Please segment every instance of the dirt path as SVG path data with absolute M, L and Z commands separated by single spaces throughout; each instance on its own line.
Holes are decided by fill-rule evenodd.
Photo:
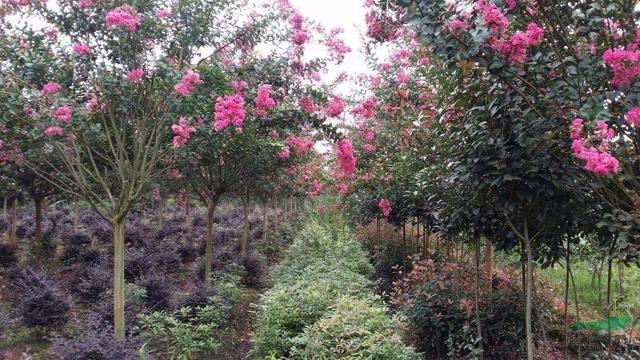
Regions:
M 214 356 L 208 359 L 225 360 L 237 360 L 254 359 L 251 353 L 251 340 L 256 320 L 253 305 L 259 301 L 260 295 L 267 289 L 263 288 L 250 288 L 245 290 L 239 305 L 234 311 L 226 327 L 219 330 L 222 336 L 220 340 L 221 346 Z

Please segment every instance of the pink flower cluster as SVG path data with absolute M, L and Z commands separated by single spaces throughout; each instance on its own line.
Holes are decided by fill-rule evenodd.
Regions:
M 612 86 L 616 87 L 629 85 L 633 83 L 636 78 L 640 77 L 640 50 L 615 49 L 615 50 L 608 49 L 603 53 L 603 62 L 610 67 L 613 73 L 613 77 L 611 81 Z
M 192 70 L 188 70 L 182 77 L 180 82 L 174 86 L 174 91 L 180 95 L 185 97 L 190 95 L 190 93 L 194 90 L 196 86 L 201 84 L 204 82 L 200 78 L 200 74 Z
M 294 31 L 291 37 L 291 42 L 296 45 L 301 46 L 305 44 L 310 38 L 309 34 L 307 32 L 303 27 L 304 23 L 304 17 L 298 12 L 294 12 L 289 18 L 289 22 L 292 26 Z
M 323 187 L 321 182 L 317 179 L 314 179 L 311 183 L 310 189 L 307 195 L 312 199 L 317 197 L 320 193 L 321 192 Z
M 479 11 L 482 15 L 482 19 L 485 26 L 495 34 L 500 34 L 506 30 L 509 25 L 509 21 L 506 17 L 496 5 L 490 0 L 477 0 L 475 4 L 475 9 Z
M 313 114 L 316 110 L 316 106 L 313 101 L 313 100 L 307 97 L 301 97 L 299 101 L 299 104 L 303 111 L 304 111 L 309 114 Z
M 248 83 L 245 81 L 240 81 L 235 80 L 231 81 L 231 86 L 233 90 L 237 93 L 239 93 L 248 88 Z
M 267 111 L 272 109 L 276 107 L 276 102 L 271 96 L 271 92 L 272 86 L 267 84 L 262 85 L 258 88 L 257 95 L 255 101 L 256 107 L 255 111 L 258 116 L 263 118 L 267 116 Z
M 158 10 L 155 15 L 157 19 L 162 19 L 170 16 L 171 14 L 170 10 L 168 9 L 160 9 L 162 10 Z
M 233 124 L 236 128 L 241 128 L 243 124 L 246 115 L 244 97 L 239 93 L 233 95 L 229 95 L 217 98 L 215 106 L 214 125 L 216 131 L 221 131 Z
M 285 144 L 289 147 L 294 149 L 297 156 L 303 156 L 309 152 L 313 147 L 316 143 L 314 141 L 308 138 L 291 135 L 285 140 Z
M 84 43 L 76 43 L 72 45 L 73 52 L 77 55 L 80 56 L 86 56 L 90 55 L 91 49 L 88 44 Z
M 43 95 L 53 94 L 57 93 L 61 91 L 61 85 L 55 82 L 50 82 L 45 84 L 44 84 L 41 91 Z
M 337 148 L 336 152 L 337 162 L 340 168 L 346 177 L 354 177 L 356 170 L 356 159 L 353 151 L 353 147 L 350 141 L 345 139 L 341 139 L 337 144 Z
M 44 131 L 45 136 L 47 137 L 58 136 L 62 136 L 63 134 L 63 129 L 59 126 L 48 126 Z
M 62 106 L 57 108 L 55 112 L 55 115 L 58 120 L 63 123 L 68 123 L 70 122 L 72 118 L 73 108 L 69 105 L 64 105 Z
M 337 190 L 339 195 L 344 196 L 348 195 L 349 193 L 349 188 L 347 184 L 343 183 L 339 183 L 338 185 L 337 183 Z
M 141 15 L 137 14 L 130 5 L 126 4 L 109 11 L 106 15 L 105 20 L 108 27 L 124 27 L 127 31 L 132 32 L 136 31 L 141 22 Z
M 326 108 L 326 112 L 327 116 L 332 117 L 337 117 L 342 113 L 345 108 L 346 105 L 344 101 L 341 97 L 337 96 L 333 96 L 331 100 L 328 103 Z
M 541 44 L 544 34 L 544 30 L 534 23 L 529 23 L 526 32 L 517 31 L 509 38 L 495 41 L 494 47 L 500 55 L 512 64 L 523 63 L 526 61 L 528 48 L 534 46 L 538 46 Z
M 289 146 L 286 146 L 278 152 L 278 155 L 281 160 L 285 160 L 289 158 L 290 156 L 290 150 Z
M 640 107 L 633 107 L 625 116 L 625 118 L 626 122 L 635 127 L 640 127 Z
M 328 48 L 331 58 L 335 60 L 338 64 L 342 63 L 344 59 L 346 54 L 353 50 L 348 46 L 345 43 L 342 39 L 338 38 L 338 35 L 342 33 L 344 29 L 337 28 L 332 30 L 331 30 L 328 37 L 325 41 L 325 43 Z
M 379 208 L 382 212 L 384 217 L 387 218 L 390 216 L 392 208 L 391 209 L 391 205 L 388 199 L 384 198 L 381 198 L 378 203 L 378 206 Z
M 144 70 L 140 68 L 134 68 L 129 71 L 126 77 L 127 81 L 132 84 L 138 83 L 144 76 Z
M 604 121 L 600 121 L 597 125 L 597 129 L 594 133 L 593 139 L 583 138 L 582 133 L 584 124 L 582 119 L 577 118 L 572 122 L 571 129 L 572 149 L 576 157 L 585 161 L 585 169 L 594 173 L 602 175 L 607 175 L 618 172 L 619 168 L 619 161 L 608 152 L 609 143 L 616 135 L 614 131 L 608 127 Z M 593 141 L 596 145 L 590 145 Z
M 400 27 L 399 22 L 394 20 L 388 12 L 381 12 L 376 9 L 374 9 L 365 15 L 365 20 L 367 28 L 367 35 L 374 40 L 380 42 L 392 41 L 396 39 L 400 36 L 399 26 Z
M 185 117 L 180 117 L 178 123 L 171 126 L 174 136 L 172 143 L 175 148 L 179 148 L 183 146 L 187 143 L 190 138 L 192 133 L 196 131 L 195 127 L 190 126 L 188 122 Z

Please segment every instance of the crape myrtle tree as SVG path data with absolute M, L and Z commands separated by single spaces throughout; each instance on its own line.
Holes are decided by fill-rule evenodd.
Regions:
M 276 186 L 267 184 L 278 179 L 276 175 L 292 163 L 299 161 L 311 150 L 315 142 L 301 134 L 312 129 L 330 133 L 330 127 L 326 125 L 320 107 L 315 104 L 326 100 L 325 87 L 319 77 L 330 63 L 341 60 L 336 54 L 344 54 L 349 51 L 331 32 L 327 34 L 321 29 L 319 39 L 306 31 L 315 25 L 307 21 L 294 9 L 285 2 L 279 4 L 254 15 L 255 24 L 246 30 L 255 35 L 241 37 L 221 52 L 202 61 L 197 68 L 201 76 L 202 85 L 184 105 L 188 114 L 171 127 L 174 133 L 173 145 L 176 149 L 174 160 L 175 168 L 169 169 L 187 189 L 203 202 L 207 209 L 207 230 L 205 242 L 205 282 L 210 283 L 213 254 L 213 235 L 214 215 L 219 199 L 225 195 L 234 194 L 241 198 L 245 208 L 245 231 L 240 244 L 241 252 L 246 255 L 248 230 L 248 206 L 257 189 Z M 305 45 L 313 41 L 324 43 L 328 49 L 326 57 L 310 59 L 303 57 Z M 333 40 L 328 43 L 324 36 Z
M 45 137 L 49 143 L 41 149 L 44 157 L 51 153 L 62 160 L 61 167 L 51 162 L 46 165 L 55 167 L 55 178 L 36 164 L 26 163 L 30 168 L 53 183 L 57 188 L 86 201 L 95 211 L 112 224 L 114 247 L 114 331 L 117 338 L 125 336 L 124 302 L 124 220 L 132 205 L 168 167 L 162 160 L 171 149 L 171 127 L 185 111 L 184 100 L 203 82 L 194 68 L 198 61 L 223 51 L 246 33 L 245 22 L 240 22 L 246 9 L 244 1 L 182 1 L 173 5 L 155 1 L 140 1 L 130 4 L 121 2 L 81 0 L 77 2 L 52 3 L 34 2 L 2 3 L 3 43 L 11 49 L 2 60 L 3 74 L 13 85 L 3 91 L 15 91 L 26 99 L 23 110 L 14 115 L 21 123 L 8 129 L 7 139 L 23 136 Z
M 633 86 L 636 68 L 634 4 L 622 1 L 605 4 L 589 1 L 580 3 L 543 1 L 531 2 L 506 1 L 495 2 L 483 0 L 450 4 L 440 1 L 397 0 L 377 7 L 383 18 L 401 19 L 417 27 L 421 41 L 446 62 L 456 76 L 459 90 L 451 103 L 459 112 L 453 133 L 458 151 L 453 157 L 457 160 L 452 179 L 477 206 L 477 213 L 492 220 L 494 229 L 509 229 L 508 235 L 501 238 L 503 248 L 520 242 L 527 265 L 527 357 L 532 359 L 534 351 L 530 324 L 531 310 L 532 263 L 535 257 L 547 257 L 552 261 L 562 256 L 562 238 L 575 239 L 583 208 L 593 209 L 612 236 L 607 237 L 611 248 L 623 249 L 626 256 L 635 255 L 637 240 L 615 227 L 624 224 L 632 230 L 637 219 L 634 202 L 637 197 L 632 184 L 636 182 L 633 161 L 623 163 L 613 155 L 626 160 L 626 154 L 634 154 L 636 135 L 633 122 L 633 97 L 626 87 Z M 593 177 L 578 167 L 600 176 Z

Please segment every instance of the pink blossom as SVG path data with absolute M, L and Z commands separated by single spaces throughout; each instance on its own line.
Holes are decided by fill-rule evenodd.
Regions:
M 174 86 L 174 91 L 180 95 L 185 97 L 190 95 L 190 93 L 194 90 L 196 86 L 201 84 L 204 82 L 200 78 L 200 74 L 192 70 L 188 70 L 188 71 L 184 73 L 182 77 L 180 82 Z
M 331 30 L 328 38 L 325 41 L 326 46 L 328 47 L 331 58 L 335 60 L 339 65 L 344 59 L 346 54 L 353 50 L 348 46 L 347 46 L 343 40 L 337 37 L 344 30 L 338 28 Z
M 585 169 L 594 173 L 602 175 L 607 175 L 619 172 L 619 161 L 606 150 L 600 150 L 592 146 L 585 146 L 583 139 L 575 139 L 572 144 L 572 149 L 576 157 L 586 161 Z
M 57 119 L 61 122 L 65 123 L 69 123 L 71 121 L 72 117 L 73 108 L 69 105 L 64 105 L 62 106 L 57 108 L 55 112 L 55 115 Z
M 347 177 L 354 177 L 356 170 L 356 158 L 355 158 L 352 145 L 350 141 L 345 139 L 341 139 L 337 144 L 336 156 L 338 165 Z
M 327 105 L 326 110 L 327 116 L 332 117 L 338 117 L 343 111 L 346 105 L 342 98 L 335 96 L 334 95 Z
M 506 30 L 509 24 L 509 21 L 506 17 L 500 10 L 492 1 L 488 0 L 477 0 L 474 8 L 482 13 L 482 19 L 485 26 L 489 29 L 495 34 L 499 34 Z
M 44 131 L 45 136 L 47 137 L 51 137 L 56 135 L 58 136 L 62 136 L 63 134 L 63 129 L 59 126 L 48 126 Z
M 55 82 L 50 82 L 45 84 L 44 84 L 41 91 L 43 95 L 54 94 L 60 92 L 62 88 L 60 84 Z
M 88 101 L 86 105 L 87 111 L 89 112 L 93 112 L 99 109 L 100 105 L 96 97 L 94 96 L 92 96 Z
M 78 3 L 78 5 L 79 7 L 84 9 L 96 6 L 99 2 L 99 0 L 79 0 Z
M 124 27 L 127 31 L 132 32 L 136 31 L 141 22 L 141 15 L 137 14 L 130 5 L 126 4 L 109 11 L 106 15 L 105 20 L 108 27 Z
M 349 188 L 347 184 L 343 183 L 339 183 L 337 186 L 337 188 L 339 195 L 344 196 L 348 195 L 349 191 Z
M 171 14 L 170 10 L 168 9 L 160 9 L 162 10 L 158 10 L 155 15 L 157 19 L 162 19 L 170 16 Z
M 495 45 L 497 50 L 499 54 L 509 62 L 513 64 L 522 63 L 526 62 L 527 54 L 527 41 L 524 33 L 517 31 L 509 39 L 500 41 Z
M 367 152 L 368 153 L 374 153 L 376 150 L 376 146 L 372 144 L 363 144 L 362 147 L 363 151 Z
M 248 88 L 248 83 L 245 81 L 240 81 L 235 80 L 231 81 L 231 86 L 233 90 L 237 93 L 239 93 Z
M 505 0 L 505 4 L 506 4 L 508 10 L 513 10 L 517 5 L 517 1 L 515 0 Z
M 286 145 L 295 150 L 296 155 L 300 157 L 303 156 L 311 150 L 315 144 L 315 142 L 308 138 L 291 135 L 285 141 L 285 145 Z
M 287 146 L 286 146 L 278 152 L 278 156 L 281 160 L 285 160 L 289 158 L 290 156 L 290 148 Z
M 291 37 L 291 42 L 297 45 L 302 45 L 306 43 L 310 38 L 309 34 L 304 30 L 300 29 L 299 30 L 295 30 L 292 36 Z
M 134 68 L 128 72 L 127 77 L 126 77 L 128 82 L 132 84 L 138 83 L 143 77 L 144 75 L 144 70 L 141 68 Z
M 636 50 L 618 49 L 613 50 L 609 49 L 604 52 L 603 57 L 604 63 L 610 67 L 613 73 L 613 78 L 611 82 L 614 87 L 630 85 L 634 82 L 636 78 L 640 76 L 640 51 Z
M 625 116 L 625 118 L 626 122 L 633 126 L 638 127 L 640 126 L 640 107 L 633 107 Z
M 314 198 L 318 196 L 322 190 L 323 186 L 319 179 L 314 179 L 311 184 L 309 192 L 308 191 L 308 196 L 313 199 Z
M 571 133 L 570 138 L 573 140 L 578 139 L 581 137 L 583 128 L 583 119 L 579 118 L 575 118 L 572 123 L 571 126 Z
M 387 218 L 390 216 L 392 208 L 391 209 L 391 205 L 388 199 L 384 198 L 381 198 L 378 203 L 378 206 L 379 208 L 382 212 L 384 217 Z
M 271 129 L 269 134 L 272 139 L 279 139 L 280 136 L 277 130 L 275 129 Z
M 294 29 L 302 29 L 304 20 L 304 18 L 300 13 L 296 11 L 290 16 L 288 20 L 291 25 L 292 25 Z
M 314 113 L 316 111 L 316 107 L 314 103 L 310 98 L 306 97 L 301 97 L 299 101 L 299 104 L 303 111 L 310 114 Z
M 244 99 L 241 94 L 236 94 L 234 95 L 229 95 L 217 98 L 215 106 L 215 113 L 214 117 L 215 121 L 214 126 L 217 131 L 223 130 L 227 127 L 232 124 L 237 127 L 242 127 L 246 113 L 244 105 L 245 105 Z
M 544 34 L 544 30 L 535 23 L 533 22 L 528 24 L 527 29 L 525 33 L 525 39 L 527 46 L 538 46 L 541 44 Z
M 184 177 L 183 176 L 179 171 L 179 170 L 175 168 L 170 168 L 172 169 L 167 170 L 167 175 L 170 179 L 177 180 L 178 180 Z
M 255 101 L 256 107 L 255 111 L 258 116 L 263 118 L 267 116 L 267 111 L 272 109 L 276 107 L 276 102 L 271 96 L 271 92 L 272 86 L 267 84 L 266 85 L 262 85 L 258 88 L 257 95 Z
M 409 82 L 410 80 L 410 76 L 405 73 L 401 71 L 396 74 L 396 78 L 397 82 L 401 84 L 405 84 Z
M 190 126 L 188 122 L 185 117 L 180 117 L 178 123 L 171 126 L 174 136 L 172 143 L 175 148 L 179 148 L 183 146 L 187 143 L 190 138 L 192 133 L 196 131 L 195 127 Z
M 75 54 L 79 56 L 86 56 L 90 55 L 91 49 L 88 44 L 82 43 L 74 43 L 72 47 Z

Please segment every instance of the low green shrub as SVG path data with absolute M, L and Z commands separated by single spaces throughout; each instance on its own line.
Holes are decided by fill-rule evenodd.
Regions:
M 295 339 L 294 359 L 359 359 L 382 360 L 416 360 L 421 358 L 413 349 L 403 343 L 402 335 L 404 330 L 402 322 L 397 318 L 390 318 L 387 313 L 387 308 L 379 301 L 371 301 L 350 297 L 341 297 L 323 317 L 305 330 L 303 334 Z
M 351 234 L 345 226 L 336 226 L 336 222 L 327 223 L 323 220 L 312 220 L 307 223 L 287 252 L 286 257 L 272 272 L 269 280 L 275 286 L 266 293 L 257 307 L 258 320 L 253 340 L 255 353 L 259 359 L 282 359 L 293 358 L 334 359 L 331 350 L 322 355 L 314 354 L 312 349 L 330 349 L 335 347 L 329 340 L 326 344 L 318 333 L 322 327 L 343 321 L 350 323 L 351 319 L 342 319 L 343 313 L 335 310 L 345 308 L 335 304 L 342 298 L 358 301 L 357 306 L 363 307 L 362 303 L 374 303 L 373 284 L 369 277 L 374 273 L 367 256 L 359 243 L 352 239 Z M 388 338 L 388 342 L 379 342 L 379 334 L 369 334 L 354 340 L 361 345 L 348 358 L 387 359 L 411 359 L 412 350 L 402 345 L 402 327 L 393 325 L 396 321 L 389 318 L 384 307 L 376 306 L 368 315 L 378 316 L 369 324 L 366 319 L 360 319 L 363 327 L 372 331 L 380 330 L 382 337 Z M 389 357 L 383 354 L 395 353 L 401 350 L 397 355 Z M 387 321 L 376 326 L 376 321 L 382 321 L 383 317 Z M 346 338 L 350 336 L 346 333 L 341 333 Z M 321 322 L 325 318 L 333 319 Z M 341 329 L 334 329 L 339 334 Z
M 363 297 L 370 295 L 370 283 L 364 276 L 348 271 L 336 270 L 322 274 L 311 272 L 306 276 L 292 284 L 278 284 L 266 294 L 259 305 L 259 321 L 253 341 L 259 358 L 269 355 L 280 357 L 288 356 L 293 343 L 293 339 L 302 332 L 308 326 L 312 325 L 322 317 L 329 307 L 333 305 L 340 296 L 349 295 Z

